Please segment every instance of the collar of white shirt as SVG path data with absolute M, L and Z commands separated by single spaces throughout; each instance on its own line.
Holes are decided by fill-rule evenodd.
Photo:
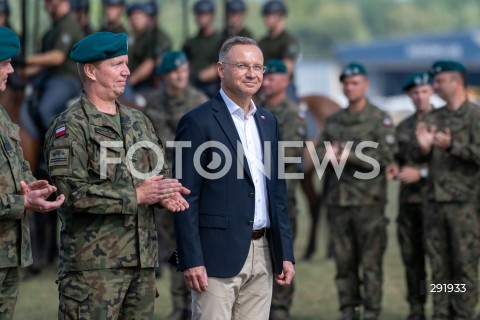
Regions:
M 231 115 L 236 115 L 241 117 L 241 119 L 244 119 L 244 110 L 228 97 L 224 91 L 221 87 L 220 92 L 220 93 Z M 255 104 L 251 99 L 250 106 L 250 110 L 248 113 L 246 118 L 248 118 L 252 116 L 256 113 L 257 109 L 257 108 Z

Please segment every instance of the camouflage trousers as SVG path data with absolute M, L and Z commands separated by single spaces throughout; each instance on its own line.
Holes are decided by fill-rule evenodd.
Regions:
M 191 291 L 187 287 L 184 281 L 183 274 L 182 272 L 177 272 L 176 268 L 170 265 L 170 293 L 174 310 L 187 310 L 188 314 L 191 309 Z M 175 234 L 173 218 L 173 214 L 166 210 L 155 211 L 157 226 L 157 232 L 159 235 L 159 247 L 163 246 L 169 256 L 176 248 Z
M 431 265 L 433 284 L 447 284 L 452 283 L 465 285 L 465 292 L 446 293 L 442 292 L 431 293 L 433 300 L 433 319 L 471 319 L 478 299 L 477 290 L 480 227 L 478 217 L 476 203 L 446 203 L 428 202 L 425 207 L 424 222 L 424 229 L 426 249 Z M 431 287 L 427 287 L 427 291 L 431 292 Z
M 407 290 L 407 300 L 409 304 L 411 314 L 423 314 L 426 300 L 426 290 L 425 281 L 426 277 L 425 264 L 425 253 L 423 233 L 423 205 L 414 203 L 401 203 L 399 207 L 399 214 L 397 220 L 397 234 L 401 252 L 402 259 L 405 267 Z
M 59 301 L 58 320 L 65 320 L 102 320 L 129 319 L 144 320 L 154 318 L 154 303 L 157 295 L 154 268 L 134 268 L 122 268 L 67 272 L 59 276 L 58 284 L 59 294 Z
M 368 206 L 348 207 L 337 207 L 329 206 L 328 211 L 331 235 L 335 252 L 334 256 L 337 272 L 335 280 L 338 292 L 340 304 L 340 309 L 344 315 L 353 315 L 355 307 L 363 304 L 365 318 L 377 318 L 381 310 L 383 271 L 382 264 L 387 242 L 386 226 L 388 221 L 384 215 L 384 204 Z M 361 285 L 363 285 L 363 299 L 361 295 Z M 359 274 L 361 270 L 362 279 Z
M 295 286 L 295 280 L 293 280 L 289 286 L 283 287 L 279 285 L 274 280 L 273 286 L 273 290 L 271 306 L 271 317 L 275 317 L 275 319 L 288 319 L 290 309 L 292 304 Z M 294 240 L 296 236 L 297 222 L 297 211 L 296 203 L 295 199 L 288 199 L 288 203 L 290 222 L 292 234 L 292 239 Z
M 20 267 L 11 267 L 9 268 L 0 268 L 0 320 L 12 320 L 14 317 L 15 306 L 17 299 L 19 290 L 20 278 Z

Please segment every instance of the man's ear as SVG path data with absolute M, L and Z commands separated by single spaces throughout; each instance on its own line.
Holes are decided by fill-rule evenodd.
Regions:
M 222 78 L 223 80 L 224 74 L 224 67 L 223 63 L 219 62 L 217 62 L 217 73 L 221 80 Z
M 89 63 L 86 63 L 84 66 L 84 72 L 86 76 L 87 77 L 92 80 L 96 80 L 96 69 L 94 65 Z

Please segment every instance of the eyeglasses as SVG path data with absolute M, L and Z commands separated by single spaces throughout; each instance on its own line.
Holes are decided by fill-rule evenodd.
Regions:
M 221 63 L 233 66 L 233 67 L 238 69 L 239 70 L 244 72 L 248 70 L 253 69 L 253 71 L 258 72 L 265 73 L 266 69 L 266 67 L 262 65 L 248 65 L 241 63 L 236 64 L 234 63 L 230 63 L 222 61 L 220 61 Z

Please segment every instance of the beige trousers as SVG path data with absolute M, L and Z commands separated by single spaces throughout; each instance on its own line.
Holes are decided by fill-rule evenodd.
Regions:
M 206 292 L 200 293 L 192 292 L 192 320 L 268 320 L 272 295 L 273 277 L 272 265 L 268 243 L 265 236 L 257 240 L 252 240 L 250 246 L 248 256 L 243 267 L 237 276 L 230 278 L 222 278 L 208 277 L 208 288 Z

